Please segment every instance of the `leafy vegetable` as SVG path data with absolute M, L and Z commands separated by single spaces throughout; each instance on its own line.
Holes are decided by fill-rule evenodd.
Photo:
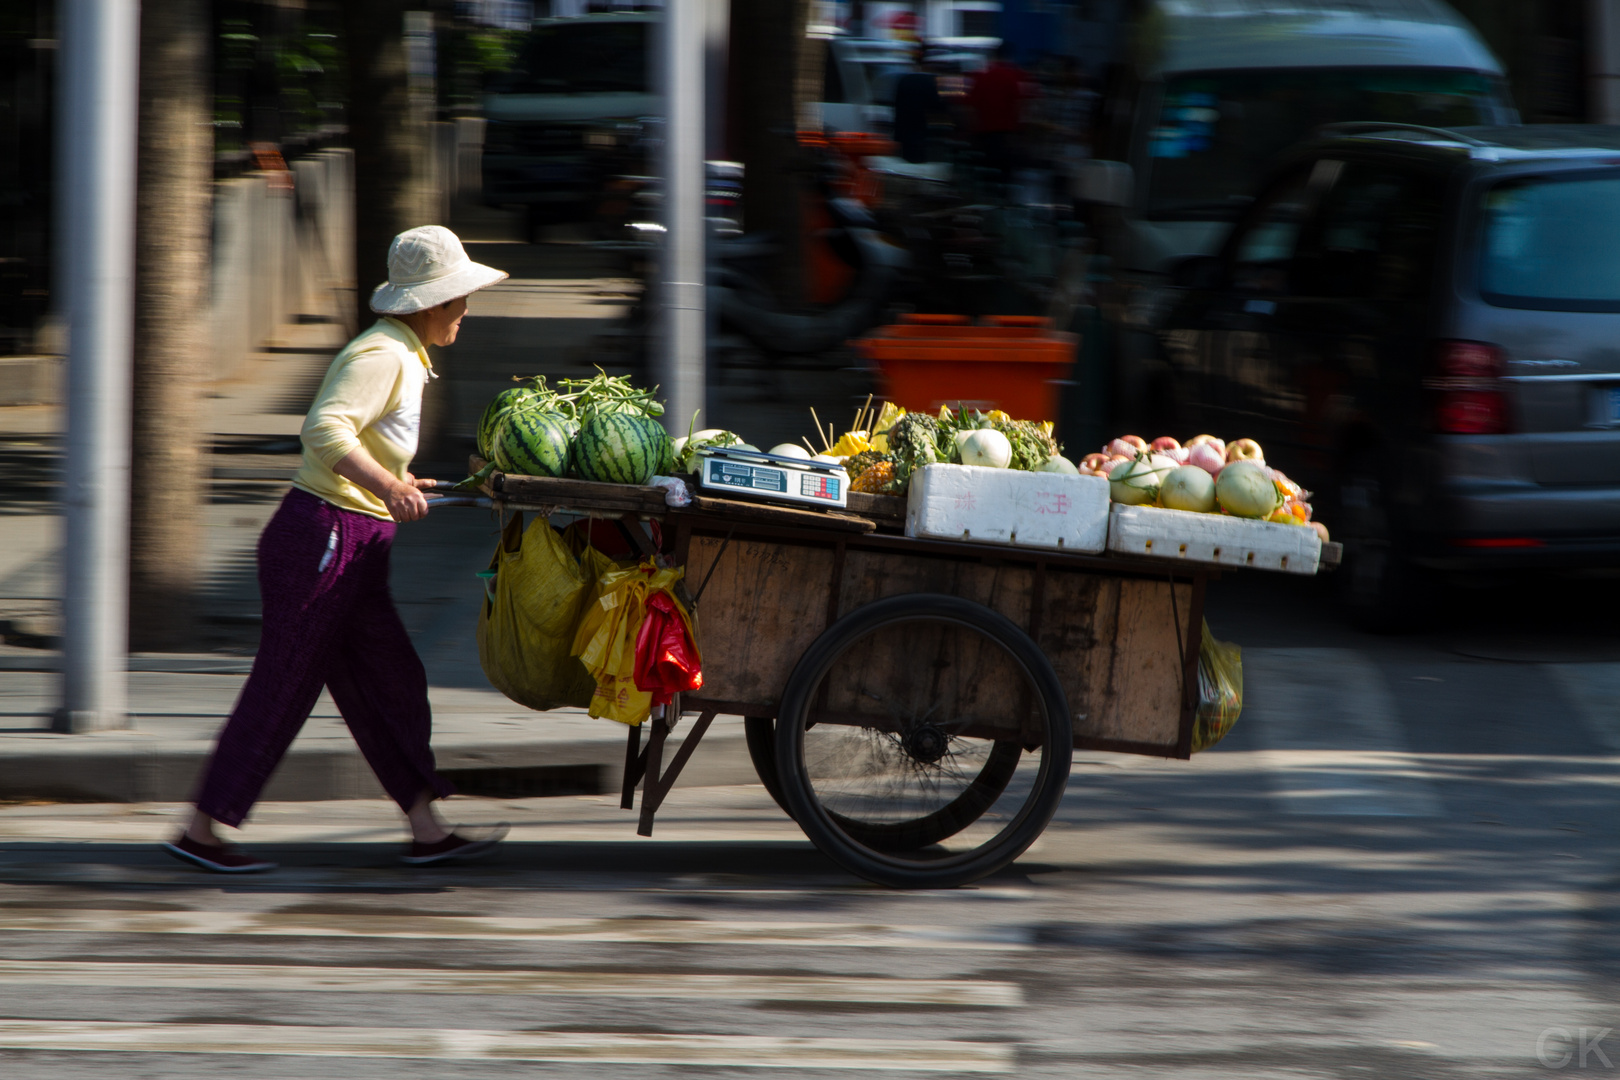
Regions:
M 678 439 L 675 454 L 677 473 L 689 473 L 695 471 L 698 462 L 697 453 L 700 449 L 747 445 L 740 436 L 732 432 L 719 429 L 707 429 L 683 439 Z
M 664 411 L 663 405 L 655 399 L 659 388 L 637 389 L 626 376 L 609 376 L 598 366 L 598 374 L 589 379 L 563 379 L 550 386 L 544 376 L 536 376 L 529 380 L 537 396 L 536 401 L 544 411 L 552 412 L 580 423 L 591 416 L 618 413 L 633 413 L 649 417 L 660 417 Z
M 987 413 L 960 408 L 954 412 L 942 408 L 938 422 L 949 437 L 939 460 L 961 462 L 960 446 L 969 431 L 992 428 L 1004 435 L 1012 446 L 1012 458 L 1007 467 L 1027 471 L 1038 471 L 1052 456 L 1061 454 L 1062 448 L 1051 435 L 1051 422 L 1017 421 L 998 409 Z
M 901 417 L 887 433 L 887 444 L 894 461 L 896 479 L 907 482 L 912 473 L 923 466 L 937 462 L 941 458 L 937 441 L 941 434 L 939 424 L 933 417 L 918 413 L 910 413 Z

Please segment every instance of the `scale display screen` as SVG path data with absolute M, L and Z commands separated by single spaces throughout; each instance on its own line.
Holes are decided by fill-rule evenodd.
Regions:
M 725 461 L 710 461 L 710 477 L 712 481 L 724 486 L 731 486 L 778 493 L 788 490 L 787 477 L 781 470 Z
M 844 508 L 847 503 L 849 479 L 841 465 L 807 462 L 801 459 L 782 458 L 757 452 L 734 451 L 724 448 L 702 451 L 700 479 L 703 488 L 730 496 L 746 496 L 782 502 Z

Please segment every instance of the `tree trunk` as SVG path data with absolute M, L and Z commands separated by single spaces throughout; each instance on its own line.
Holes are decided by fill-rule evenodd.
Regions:
M 133 387 L 130 598 L 130 645 L 137 650 L 172 649 L 185 643 L 195 627 L 200 589 L 201 518 L 207 501 L 206 448 L 210 426 L 201 391 L 210 369 L 208 312 L 213 158 L 209 9 L 205 0 L 144 0 L 141 16 L 136 288 Z
M 413 106 L 405 53 L 403 15 L 406 5 L 398 0 L 346 0 L 342 7 L 350 87 L 348 110 L 349 139 L 355 156 L 354 260 L 357 328 L 369 326 L 377 317 L 369 308 L 370 292 L 387 278 L 387 250 L 393 237 L 408 229 L 433 222 L 425 215 L 425 127 Z
M 743 0 L 732 5 L 731 66 L 737 150 L 745 168 L 743 186 L 743 211 L 748 231 L 771 233 L 780 243 L 771 283 L 780 301 L 788 308 L 801 307 L 806 296 L 802 229 L 803 165 L 796 139 L 800 59 L 810 0 Z

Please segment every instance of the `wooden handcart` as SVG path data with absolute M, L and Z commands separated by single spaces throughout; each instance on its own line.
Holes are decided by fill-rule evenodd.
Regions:
M 616 518 L 643 555 L 661 554 L 687 569 L 685 584 L 697 615 L 704 676 L 702 691 L 678 697 L 661 718 L 629 731 L 621 806 L 633 809 L 635 787 L 643 786 L 639 833 L 650 836 L 656 812 L 717 714 L 744 716 L 748 749 L 762 784 L 820 850 L 857 875 L 894 887 L 946 887 L 972 881 L 1011 863 L 1035 841 L 1060 807 L 1074 749 L 1110 750 L 1185 760 L 1191 754 L 1205 585 L 1217 568 L 1177 561 L 1077 555 L 1015 547 L 906 538 L 900 531 L 902 500 L 859 495 L 846 513 L 802 510 L 697 496 L 688 508 L 668 508 L 660 489 L 495 474 L 484 489 L 498 508 Z M 669 735 L 689 713 L 696 719 L 674 753 Z M 661 544 L 655 545 L 644 522 L 658 520 Z

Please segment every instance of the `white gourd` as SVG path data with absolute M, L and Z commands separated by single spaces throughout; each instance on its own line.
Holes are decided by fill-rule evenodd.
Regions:
M 804 446 L 792 443 L 781 443 L 771 448 L 769 453 L 774 456 L 779 456 L 808 459 L 812 456 Z
M 1007 468 L 1012 459 L 1012 448 L 1010 442 L 1004 434 L 993 429 L 979 429 L 971 432 L 961 441 L 960 448 L 961 459 L 964 465 L 998 468 Z

